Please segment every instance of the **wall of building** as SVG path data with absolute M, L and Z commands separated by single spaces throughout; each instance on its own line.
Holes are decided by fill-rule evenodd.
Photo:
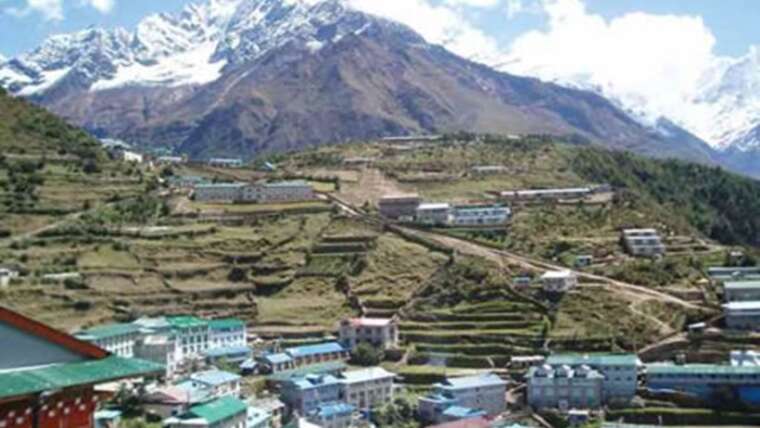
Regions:
M 0 352 L 0 370 L 44 365 L 54 363 L 65 363 L 85 360 L 82 356 L 62 347 L 56 345 L 36 336 L 31 335 L 21 331 L 0 321 L 0 338 L 2 338 L 2 352 Z

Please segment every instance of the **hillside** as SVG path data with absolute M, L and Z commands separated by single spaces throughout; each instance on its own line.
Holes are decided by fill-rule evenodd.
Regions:
M 264 154 L 328 143 L 390 136 L 461 131 L 571 135 L 616 149 L 628 149 L 652 156 L 683 158 L 706 163 L 716 162 L 712 151 L 697 138 L 669 138 L 646 129 L 601 96 L 502 73 L 454 55 L 440 47 L 430 44 L 408 27 L 354 10 L 341 1 L 289 2 L 282 0 L 231 1 L 235 7 L 221 8 L 216 1 L 190 6 L 177 15 L 146 17 L 134 34 L 121 30 L 90 29 L 49 39 L 38 49 L 6 63 L 6 75 L 16 77 L 0 82 L 17 94 L 27 96 L 99 136 L 110 136 L 146 147 L 162 146 L 201 159 L 220 155 L 251 158 Z
M 0 214 L 0 233 L 5 237 L 32 231 L 59 220 L 65 216 L 75 214 L 108 201 L 113 201 L 141 194 L 145 185 L 142 173 L 138 168 L 111 161 L 96 140 L 80 129 L 71 126 L 59 118 L 30 103 L 9 95 L 0 88 Z

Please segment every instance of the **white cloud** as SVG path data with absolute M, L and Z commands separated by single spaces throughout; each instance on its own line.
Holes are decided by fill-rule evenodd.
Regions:
M 35 13 L 40 15 L 46 21 L 60 21 L 64 19 L 64 0 L 25 0 L 25 7 L 8 7 L 3 11 L 7 14 L 18 17 L 25 17 Z M 109 13 L 115 5 L 115 0 L 79 0 L 80 5 L 86 7 L 91 7 L 102 13 Z
M 496 6 L 500 4 L 500 0 L 445 0 L 445 4 L 456 6 L 462 6 L 482 8 L 491 8 Z
M 110 13 L 113 9 L 115 5 L 115 0 L 82 0 L 82 4 L 92 7 L 98 11 L 102 13 Z
M 462 12 L 456 7 L 446 4 L 434 5 L 428 0 L 348 0 L 352 6 L 366 12 L 391 19 L 408 25 L 430 42 L 443 45 L 453 52 L 468 58 L 484 62 L 492 60 L 498 56 L 499 50 L 496 41 L 477 28 L 463 16 Z M 460 0 L 470 3 L 491 4 L 492 0 Z
M 717 61 L 713 51 L 716 39 L 699 16 L 654 15 L 638 12 L 627 14 L 610 20 L 589 12 L 582 0 L 542 0 L 543 10 L 548 19 L 548 29 L 530 31 L 518 37 L 511 45 L 504 68 L 508 71 L 564 82 L 582 83 L 601 87 L 605 94 L 614 95 L 628 106 L 640 106 L 651 114 L 676 118 L 686 102 L 697 90 L 700 77 Z

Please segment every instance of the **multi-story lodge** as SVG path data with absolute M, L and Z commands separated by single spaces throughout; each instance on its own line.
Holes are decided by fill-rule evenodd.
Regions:
M 247 344 L 247 336 L 246 325 L 242 320 L 233 318 L 211 320 L 208 322 L 209 334 L 209 348 L 228 348 L 245 347 Z
M 274 374 L 283 371 L 292 370 L 301 367 L 334 361 L 343 361 L 349 359 L 349 351 L 340 344 L 336 342 L 324 342 L 326 343 L 287 348 L 282 352 L 265 354 L 260 356 L 258 360 L 262 367 L 262 371 Z
M 712 267 L 708 269 L 708 276 L 716 283 L 720 283 L 730 281 L 756 281 L 760 280 L 760 267 Z
M 165 420 L 163 425 L 168 428 L 247 428 L 247 404 L 236 398 L 227 396 L 202 404 L 191 407 L 186 413 L 178 417 L 173 417 Z
M 723 305 L 726 327 L 730 329 L 741 330 L 756 330 L 760 325 L 760 301 L 737 301 L 727 303 Z
M 622 240 L 626 250 L 631 256 L 638 257 L 655 257 L 665 255 L 666 249 L 661 238 L 656 229 L 625 229 L 622 233 Z
M 550 271 L 543 274 L 540 278 L 543 286 L 543 290 L 548 293 L 563 293 L 578 286 L 578 277 L 574 272 L 567 270 L 562 271 Z
M 387 371 L 380 367 L 375 367 L 345 372 L 338 377 L 341 386 L 341 400 L 360 410 L 367 410 L 385 404 L 393 399 L 393 382 L 395 378 L 395 374 Z
M 421 203 L 416 210 L 415 219 L 417 223 L 430 226 L 443 226 L 449 224 L 449 220 L 451 208 L 451 205 L 447 203 Z
M 178 369 L 180 361 L 177 358 L 179 351 L 179 344 L 173 335 L 169 334 L 151 334 L 149 335 L 144 335 L 135 343 L 134 350 L 135 355 L 139 358 L 161 364 L 165 367 L 165 378 L 172 378 Z
M 496 416 L 504 412 L 506 408 L 506 382 L 494 374 L 489 374 L 455 378 L 448 378 L 443 382 L 433 385 L 433 389 L 429 395 L 419 399 L 419 410 L 421 418 L 426 422 L 435 423 L 451 420 L 450 407 L 466 409 L 470 412 L 483 413 L 489 416 Z M 449 409 L 449 416 L 445 415 Z
M 586 198 L 595 192 L 591 187 L 580 187 L 578 188 L 537 189 L 504 191 L 499 194 L 501 199 L 511 201 L 525 201 L 548 200 L 569 200 Z
M 340 341 L 343 346 L 352 351 L 360 342 L 368 343 L 377 348 L 382 349 L 394 348 L 398 345 L 399 339 L 399 333 L 398 324 L 395 319 L 359 318 L 346 319 L 341 321 L 339 331 Z
M 341 393 L 341 382 L 336 376 L 329 375 L 310 375 L 286 380 L 281 387 L 281 399 L 290 406 L 291 410 L 301 415 L 306 415 L 316 410 L 321 404 L 339 402 Z
M 572 408 L 599 408 L 603 402 L 603 389 L 604 375 L 586 366 L 581 366 L 575 369 L 568 366 L 553 367 L 548 364 L 540 367 L 532 367 L 526 376 L 528 393 L 527 398 L 529 405 L 538 409 L 557 408 L 566 410 Z
M 116 355 L 126 358 L 131 358 L 135 356 L 135 345 L 140 337 L 140 327 L 133 324 L 111 324 L 91 328 L 77 332 L 75 335 L 78 339 L 90 342 Z
M 125 379 L 160 377 L 163 373 L 163 367 L 151 362 L 117 356 L 91 343 L 83 341 L 0 306 L 0 335 L 3 349 L 0 353 L 0 424 L 7 428 L 94 428 L 94 416 L 100 400 L 94 385 L 119 381 Z
M 628 403 L 636 396 L 639 369 L 643 366 L 636 354 L 555 354 L 546 358 L 545 364 L 555 368 L 565 366 L 575 369 L 585 366 L 597 371 L 603 375 L 602 392 L 604 403 Z
M 241 378 L 239 375 L 219 370 L 209 370 L 207 371 L 192 373 L 186 381 L 192 382 L 194 387 L 204 389 L 209 392 L 210 396 L 215 397 L 233 396 L 236 397 L 240 395 L 240 388 Z
M 243 160 L 239 158 L 212 158 L 208 160 L 208 165 L 213 167 L 226 168 L 241 168 L 244 164 Z
M 760 366 L 740 366 L 705 364 L 676 365 L 672 364 L 647 364 L 646 369 L 646 387 L 650 390 L 656 392 L 662 391 L 667 392 L 677 391 L 702 400 L 707 404 L 715 404 L 714 399 L 716 395 L 732 397 L 745 405 L 756 406 L 760 405 Z
M 227 202 L 250 203 L 264 203 L 293 202 L 313 200 L 316 196 L 312 185 L 304 181 L 286 181 L 282 182 L 250 184 L 238 182 L 226 183 L 203 183 L 195 186 L 193 195 L 196 201 L 203 202 Z
M 760 301 L 760 281 L 728 281 L 724 283 L 724 299 L 726 303 L 733 302 Z
M 183 360 L 201 357 L 205 351 L 209 349 L 209 334 L 208 321 L 192 316 L 176 316 L 165 318 L 170 325 L 179 343 L 179 352 L 178 359 Z
M 493 226 L 505 224 L 511 217 L 511 208 L 501 205 L 456 205 L 451 208 L 449 223 L 452 226 Z
M 419 195 L 415 194 L 408 195 L 391 195 L 382 197 L 378 203 L 378 209 L 381 215 L 387 218 L 394 219 L 398 219 L 402 218 L 413 219 L 416 214 L 416 210 L 422 201 Z

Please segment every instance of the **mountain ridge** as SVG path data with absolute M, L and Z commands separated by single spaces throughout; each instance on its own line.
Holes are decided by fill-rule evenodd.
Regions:
M 178 14 L 151 15 L 138 25 L 137 31 L 91 29 L 49 39 L 37 50 L 8 62 L 0 71 L 0 83 L 18 95 L 27 96 L 101 137 L 118 137 L 140 145 L 158 144 L 187 152 L 198 159 L 220 154 L 253 157 L 259 154 L 330 142 L 429 132 L 465 131 L 577 135 L 601 145 L 664 157 L 679 157 L 713 165 L 719 159 L 696 137 L 673 143 L 669 136 L 644 128 L 601 96 L 505 74 L 457 56 L 428 42 L 408 27 L 349 8 L 342 0 L 307 2 L 288 0 L 211 0 L 206 3 L 188 6 Z M 88 43 L 87 49 L 76 49 L 76 43 Z

